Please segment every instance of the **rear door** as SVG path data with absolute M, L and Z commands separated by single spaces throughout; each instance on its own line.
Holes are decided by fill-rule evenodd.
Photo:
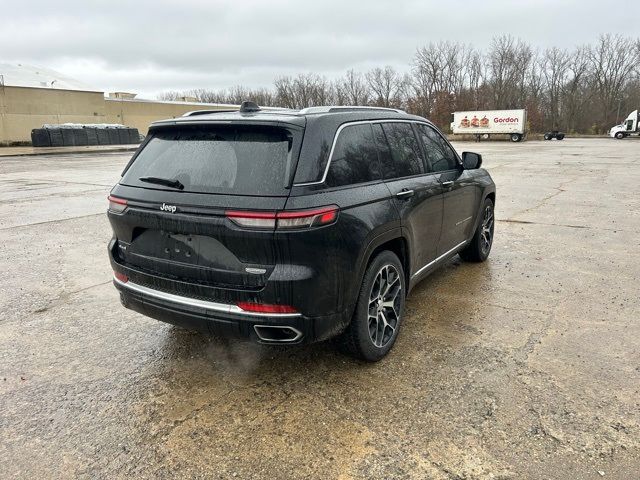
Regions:
M 275 222 L 272 218 L 275 211 L 283 209 L 288 195 L 292 171 L 299 146 L 302 129 L 271 126 L 229 124 L 214 126 L 184 126 L 167 128 L 152 132 L 152 137 L 125 171 L 111 195 L 127 200 L 127 208 L 121 213 L 110 212 L 109 218 L 117 240 L 114 250 L 116 258 L 125 265 L 153 275 L 181 281 L 212 286 L 257 289 L 264 285 L 275 263 L 273 240 Z M 261 228 L 248 231 L 240 227 L 237 222 L 248 222 Z M 241 216 L 247 211 L 261 213 L 248 218 Z
M 405 122 L 385 122 L 373 124 L 374 133 L 380 153 L 383 176 L 392 194 L 401 218 L 402 226 L 409 238 L 411 257 L 411 275 L 434 260 L 437 255 L 437 248 L 442 222 L 443 208 L 442 187 L 433 175 L 428 174 L 425 162 L 411 123 Z
M 470 172 L 461 169 L 460 162 L 456 153 L 446 140 L 433 128 L 425 124 L 416 124 L 431 169 L 435 174 L 443 190 L 444 207 L 443 214 L 442 231 L 438 245 L 438 255 L 442 255 L 458 246 L 469 238 L 473 229 L 474 217 L 477 211 L 480 192 Z

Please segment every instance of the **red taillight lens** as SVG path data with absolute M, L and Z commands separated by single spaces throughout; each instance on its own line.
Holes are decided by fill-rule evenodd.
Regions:
M 226 216 L 236 224 L 244 227 L 268 229 L 302 229 L 317 226 L 327 225 L 333 223 L 337 218 L 339 209 L 336 205 L 308 210 L 277 212 L 279 213 L 265 212 L 233 211 L 227 211 Z
M 109 197 L 108 195 L 109 206 L 109 210 L 116 213 L 120 213 L 124 211 L 127 207 L 127 200 L 116 197 L 110 195 Z
M 114 277 L 120 281 L 124 283 L 127 283 L 129 279 L 127 275 L 117 272 L 114 271 Z
M 238 225 L 245 227 L 265 229 L 274 229 L 276 224 L 276 214 L 271 212 L 259 212 L 237 211 L 225 211 L 226 217 Z
M 251 302 L 237 302 L 237 306 L 243 310 L 248 312 L 261 313 L 298 313 L 296 309 L 290 306 L 285 305 L 263 304 Z
M 277 227 L 280 229 L 291 229 L 308 228 L 314 226 L 320 226 L 332 223 L 337 219 L 339 208 L 336 206 L 329 206 L 316 209 L 297 211 L 288 211 L 277 213 Z

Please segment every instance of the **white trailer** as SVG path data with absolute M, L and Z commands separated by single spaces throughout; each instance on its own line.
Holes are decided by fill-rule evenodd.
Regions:
M 612 137 L 618 139 L 622 139 L 628 136 L 635 135 L 640 135 L 640 115 L 639 110 L 635 110 L 630 113 L 623 123 L 615 126 L 610 129 L 609 134 Z
M 522 140 L 526 133 L 526 110 L 522 109 L 516 110 L 463 111 L 453 113 L 453 120 L 451 124 L 451 130 L 453 134 L 460 134 L 475 135 L 477 139 L 484 138 L 488 138 L 492 135 L 501 134 L 506 134 L 514 142 L 518 142 Z

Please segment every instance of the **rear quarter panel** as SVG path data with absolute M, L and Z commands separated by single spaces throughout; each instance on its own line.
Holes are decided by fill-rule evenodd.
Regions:
M 394 229 L 400 230 L 400 223 L 387 187 L 382 181 L 348 187 L 315 192 L 312 187 L 295 187 L 287 202 L 287 210 L 303 209 L 328 205 L 336 205 L 341 208 L 336 224 L 309 231 L 282 233 L 276 233 L 279 251 L 286 256 L 284 263 L 305 265 L 313 271 L 313 289 L 306 291 L 298 285 L 295 294 L 307 297 L 304 302 L 310 309 L 308 315 L 344 312 L 352 310 L 360 287 L 361 277 L 367 249 L 375 239 Z

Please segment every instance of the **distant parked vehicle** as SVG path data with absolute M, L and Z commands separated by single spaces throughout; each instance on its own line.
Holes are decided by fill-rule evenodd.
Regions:
M 610 129 L 609 134 L 612 138 L 622 139 L 628 136 L 636 135 L 640 136 L 640 115 L 639 110 L 635 110 L 631 112 L 622 124 L 614 126 Z
M 460 134 L 475 135 L 478 140 L 481 138 L 488 138 L 492 135 L 504 134 L 509 136 L 510 140 L 514 142 L 520 142 L 524 137 L 526 133 L 526 110 L 521 109 L 517 110 L 466 111 L 456 112 L 453 113 L 453 120 L 451 124 L 451 130 L 454 135 Z
M 551 139 L 563 140 L 565 136 L 565 134 L 556 130 L 553 130 L 553 131 L 545 133 L 544 136 L 544 140 L 553 140 Z

